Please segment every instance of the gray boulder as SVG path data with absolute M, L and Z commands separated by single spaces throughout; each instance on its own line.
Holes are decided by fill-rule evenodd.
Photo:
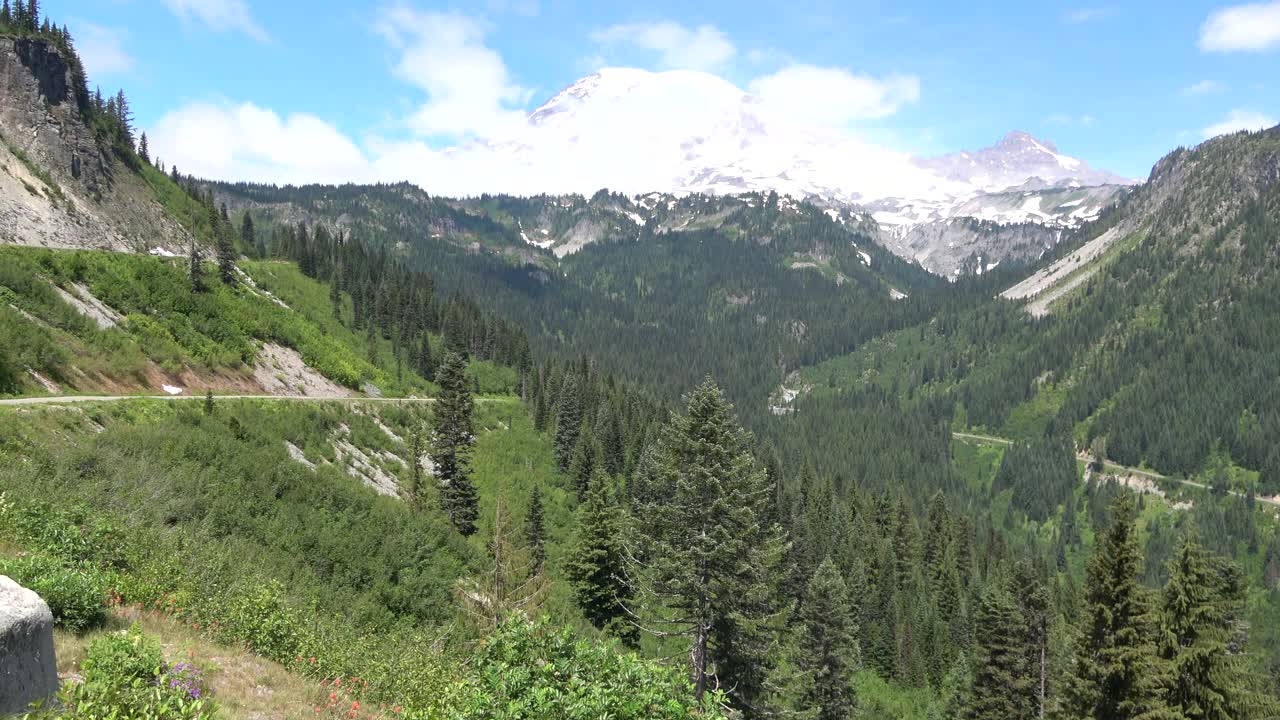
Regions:
M 0 575 L 0 715 L 25 711 L 31 703 L 52 697 L 57 693 L 58 685 L 53 637 L 53 617 L 47 604 L 34 592 L 19 585 L 7 576 Z

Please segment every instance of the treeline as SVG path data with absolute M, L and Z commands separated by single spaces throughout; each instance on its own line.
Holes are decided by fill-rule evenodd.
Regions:
M 306 276 L 328 284 L 334 315 L 351 328 L 368 332 L 370 353 L 377 352 L 376 337 L 390 340 L 397 363 L 413 369 L 431 380 L 441 359 L 433 355 L 429 335 L 441 335 L 445 348 L 461 355 L 516 368 L 524 385 L 533 366 L 528 338 L 520 328 L 480 308 L 472 299 L 456 294 L 441 299 L 431 274 L 409 269 L 383 248 L 372 248 L 339 232 L 334 234 L 324 225 L 273 226 L 269 241 L 259 239 L 250 214 L 243 214 L 241 241 L 267 257 L 282 257 L 296 262 Z M 343 299 L 343 293 L 351 297 L 351 310 L 347 312 Z

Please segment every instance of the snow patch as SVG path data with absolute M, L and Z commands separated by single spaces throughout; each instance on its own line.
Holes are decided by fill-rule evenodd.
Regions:
M 181 395 L 184 391 L 184 389 L 179 387 L 166 384 L 162 384 L 162 390 L 167 394 L 173 396 Z

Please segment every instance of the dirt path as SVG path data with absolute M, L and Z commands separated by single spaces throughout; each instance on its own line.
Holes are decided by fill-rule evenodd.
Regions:
M 1167 480 L 1191 487 L 1211 491 L 1210 487 L 1202 483 L 1184 479 L 1167 476 L 1154 472 L 1107 462 L 1103 466 L 1105 471 L 1112 474 L 1137 476 L 1149 479 L 1154 481 Z M 973 440 L 1006 446 L 1011 446 L 1014 441 L 1004 438 L 970 433 L 952 432 L 953 437 L 961 439 Z M 1280 508 L 1280 496 L 1255 496 L 1255 501 Z M 1086 462 L 1091 462 L 1093 457 L 1085 453 L 1077 453 L 1077 459 Z M 1247 497 L 1244 493 L 1228 490 L 1229 494 L 1239 497 Z

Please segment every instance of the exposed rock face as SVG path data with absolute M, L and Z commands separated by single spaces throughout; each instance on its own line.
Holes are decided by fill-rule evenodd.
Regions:
M 100 144 L 81 116 L 70 65 L 55 45 L 43 39 L 0 37 L 0 242 L 59 248 L 86 248 L 128 251 L 167 246 L 180 249 L 187 246 L 186 233 L 168 216 L 145 181 L 114 158 L 110 149 Z
M 36 593 L 21 586 L 6 576 L 0 575 L 0 714 L 19 713 L 27 709 L 31 703 L 49 698 L 57 693 L 58 685 L 53 639 L 53 618 L 48 606 Z
M 1032 223 L 1002 225 L 964 217 L 900 227 L 887 227 L 877 238 L 881 244 L 900 256 L 914 260 L 927 270 L 950 278 L 963 273 L 982 273 L 1004 262 L 1033 262 L 1058 242 L 1065 230 Z

